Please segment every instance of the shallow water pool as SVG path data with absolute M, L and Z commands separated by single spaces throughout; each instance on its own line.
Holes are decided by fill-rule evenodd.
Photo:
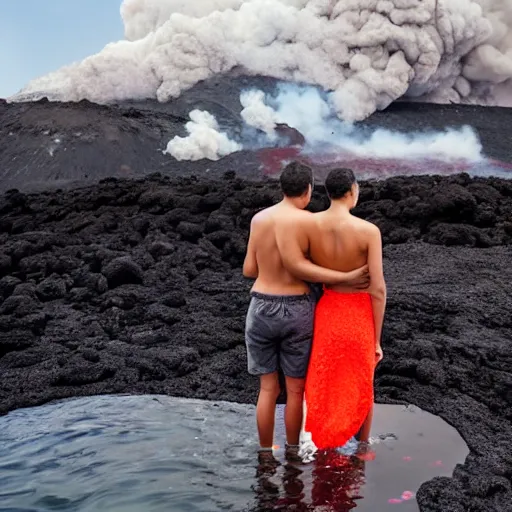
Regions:
M 450 475 L 455 465 L 464 461 L 469 449 L 455 430 L 439 418 L 413 407 L 377 405 L 372 436 L 376 439 L 374 460 L 363 461 L 356 457 L 320 453 L 314 463 L 294 466 L 283 461 L 282 448 L 276 450 L 277 463 L 258 465 L 256 453 L 257 447 L 253 406 L 228 403 L 178 399 L 164 396 L 103 396 L 63 401 L 36 408 L 18 410 L 0 418 L 0 510 L 14 512 L 42 511 L 146 512 L 161 511 L 192 512 L 288 510 L 347 511 L 357 506 L 357 511 L 418 510 L 414 496 L 421 483 L 439 475 Z M 284 446 L 283 409 L 279 406 L 276 427 L 276 444 Z

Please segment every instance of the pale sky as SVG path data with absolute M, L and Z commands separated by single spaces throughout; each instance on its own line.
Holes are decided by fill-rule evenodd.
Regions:
M 119 11 L 122 0 L 2 0 L 0 12 L 0 98 L 5 98 L 17 92 L 32 79 L 84 58 L 101 50 L 107 43 L 124 39 L 122 22 Z

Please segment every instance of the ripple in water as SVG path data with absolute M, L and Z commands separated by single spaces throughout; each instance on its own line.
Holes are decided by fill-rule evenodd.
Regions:
M 289 510 L 346 511 L 357 506 L 359 511 L 418 510 L 414 494 L 422 483 L 438 475 L 450 475 L 457 463 L 463 462 L 468 452 L 467 446 L 455 430 L 439 418 L 413 407 L 377 405 L 372 436 L 377 439 L 374 460 L 365 462 L 357 458 L 332 454 L 319 454 L 316 463 L 292 466 L 283 460 L 281 447 L 277 452 L 278 464 L 257 465 L 257 442 L 254 420 L 254 407 L 246 405 L 178 399 L 162 396 L 104 396 L 64 401 L 36 408 L 15 411 L 0 419 L 0 510 L 9 511 L 151 512 L 156 511 L 191 512 Z M 279 418 L 276 425 L 277 444 L 284 446 L 284 429 Z M 279 407 L 277 416 L 282 418 L 283 409 Z

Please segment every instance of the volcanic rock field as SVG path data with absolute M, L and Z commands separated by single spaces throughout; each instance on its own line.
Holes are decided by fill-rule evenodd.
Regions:
M 244 166 L 244 154 L 211 164 L 193 163 L 165 165 L 146 164 L 145 142 L 162 137 L 143 110 L 93 106 L 86 104 L 52 106 L 44 101 L 34 104 L 0 105 L 2 188 L 0 199 L 0 413 L 67 397 L 114 393 L 146 394 L 163 393 L 176 396 L 255 403 L 258 382 L 247 374 L 243 331 L 251 284 L 241 273 L 250 220 L 257 211 L 276 202 L 280 196 L 276 180 L 250 174 Z M 417 495 L 420 511 L 457 512 L 511 511 L 512 492 L 512 180 L 461 175 L 401 177 L 361 183 L 361 200 L 354 213 L 377 224 L 383 232 L 386 277 L 389 293 L 383 340 L 384 358 L 376 375 L 376 397 L 380 403 L 412 403 L 443 418 L 460 432 L 471 450 L 466 462 L 457 467 L 452 478 L 438 478 L 424 484 Z M 42 131 L 51 117 L 55 134 L 98 131 L 97 115 L 114 126 L 109 144 L 101 139 L 77 142 L 68 153 L 58 149 L 54 168 L 41 155 Z M 488 133 L 483 148 L 494 158 L 510 161 L 508 117 L 490 109 L 477 120 L 478 129 Z M 440 108 L 446 117 L 465 117 L 461 107 L 432 107 L 437 114 L 424 114 L 429 108 L 421 105 L 419 124 L 438 118 Z M 322 187 L 317 185 L 310 209 L 317 212 L 328 206 Z M 77 169 L 93 168 L 89 182 L 70 183 L 84 178 Z M 396 106 L 390 115 L 399 116 L 414 107 Z M 122 179 L 121 165 L 132 170 Z M 404 114 L 405 123 L 412 123 L 413 115 Z M 28 183 L 38 181 L 38 193 Z M 75 112 L 73 119 L 61 109 Z

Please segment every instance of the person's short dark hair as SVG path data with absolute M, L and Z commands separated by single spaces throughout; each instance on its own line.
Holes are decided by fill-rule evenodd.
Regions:
M 281 190 L 286 197 L 299 197 L 306 193 L 310 185 L 313 186 L 313 177 L 312 168 L 297 161 L 294 161 L 286 165 L 281 174 L 280 179 Z
M 327 193 L 330 198 L 335 200 L 344 197 L 351 189 L 356 180 L 355 176 L 352 170 L 347 168 L 338 168 L 330 171 L 325 181 L 325 186 Z

